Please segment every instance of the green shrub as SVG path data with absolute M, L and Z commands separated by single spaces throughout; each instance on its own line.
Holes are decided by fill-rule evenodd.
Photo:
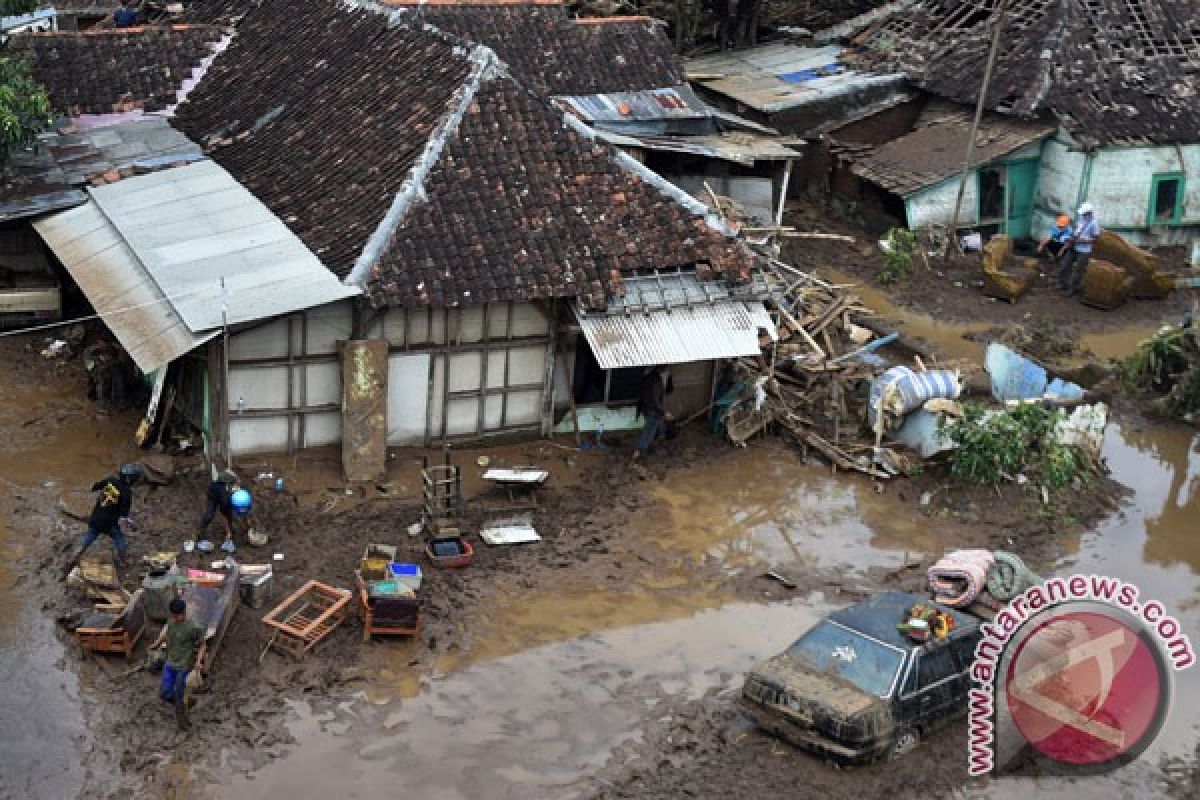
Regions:
M 1088 464 L 1082 453 L 1075 447 L 1059 443 L 1055 438 L 1056 424 L 1065 417 L 1064 412 L 1035 404 L 1027 404 L 989 414 L 979 404 L 967 404 L 963 419 L 950 423 L 943 417 L 942 432 L 956 445 L 949 455 L 949 470 L 955 478 L 971 483 L 993 485 L 1022 473 L 1034 483 L 1052 489 L 1061 489 L 1073 483 L 1076 478 L 1087 478 Z
M 882 247 L 884 266 L 877 274 L 876 278 L 879 283 L 886 286 L 894 284 L 907 274 L 911 268 L 917 241 L 915 235 L 907 229 L 894 227 L 888 230 L 884 238 Z

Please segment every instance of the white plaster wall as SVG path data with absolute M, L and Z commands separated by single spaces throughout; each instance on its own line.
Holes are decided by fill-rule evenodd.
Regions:
M 286 318 L 281 318 L 264 325 L 230 336 L 229 341 L 230 361 L 271 358 L 282 358 L 287 356 L 287 336 L 288 330 Z
M 342 430 L 342 417 L 340 412 L 323 413 L 306 415 L 304 423 L 304 441 L 303 446 L 308 447 L 320 446 L 340 443 Z
M 1067 212 L 1074 216 L 1087 158 L 1082 152 L 1070 150 L 1067 142 L 1057 137 L 1046 142 L 1043 151 L 1034 198 L 1034 209 L 1031 222 L 1031 236 L 1036 239 L 1044 237 L 1058 215 Z
M 248 418 L 232 415 L 230 421 L 230 443 L 234 455 L 254 453 L 286 451 L 287 446 L 288 422 L 284 417 L 270 418 Z
M 307 320 L 305 351 L 308 355 L 321 354 L 337 354 L 337 342 L 349 340 L 352 328 L 352 306 L 349 300 L 308 310 L 305 313 Z
M 957 175 L 936 185 L 919 191 L 911 195 L 906 199 L 908 227 L 914 230 L 932 224 L 949 225 L 952 221 L 961 177 Z M 958 222 L 960 227 L 968 227 L 978 223 L 977 174 L 973 171 L 968 175 Z
M 1079 203 L 1084 200 L 1094 203 L 1101 226 L 1114 230 L 1134 243 L 1146 245 L 1187 244 L 1200 235 L 1200 144 L 1157 147 L 1113 147 L 1093 152 L 1090 178 L 1086 178 L 1087 155 L 1068 149 L 1068 144 L 1060 137 L 1047 143 L 1043 156 L 1035 202 L 1034 229 L 1036 235 L 1044 235 L 1057 214 L 1066 212 L 1074 216 Z M 1147 219 L 1154 174 L 1180 171 L 1186 175 L 1182 222 L 1177 225 L 1147 226 Z M 1079 196 L 1086 182 L 1086 197 Z
M 1096 152 L 1086 199 L 1096 206 L 1101 224 L 1114 228 L 1137 228 L 1146 226 L 1153 178 L 1155 174 L 1173 172 L 1186 173 L 1183 221 L 1200 225 L 1200 144 L 1183 147 L 1110 148 Z

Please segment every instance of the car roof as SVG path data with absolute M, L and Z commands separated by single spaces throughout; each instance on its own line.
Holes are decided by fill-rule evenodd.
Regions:
M 888 590 L 873 595 L 867 599 L 829 615 L 828 619 L 845 627 L 862 633 L 892 646 L 907 650 L 921 645 L 897 629 L 913 605 L 920 603 L 933 605 L 953 617 L 956 632 L 977 628 L 980 622 L 977 618 L 954 609 L 931 601 L 928 597 L 894 590 Z

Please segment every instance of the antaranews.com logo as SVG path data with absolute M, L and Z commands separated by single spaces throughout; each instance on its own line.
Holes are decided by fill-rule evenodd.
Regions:
M 1050 579 L 1019 594 L 988 623 L 983 624 L 970 675 L 976 685 L 969 692 L 969 774 L 975 776 L 1002 771 L 1031 749 L 1064 771 L 1090 773 L 1107 771 L 1131 762 L 1153 742 L 1164 724 L 1171 701 L 1172 673 L 1192 666 L 1196 659 L 1190 641 L 1159 601 L 1139 602 L 1139 588 L 1119 579 L 1092 574 Z

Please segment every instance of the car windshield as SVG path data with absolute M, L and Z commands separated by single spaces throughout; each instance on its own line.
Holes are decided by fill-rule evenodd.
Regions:
M 889 693 L 903 661 L 903 653 L 858 633 L 824 620 L 798 640 L 788 651 L 788 655 L 813 670 L 836 675 L 872 695 L 882 697 Z

